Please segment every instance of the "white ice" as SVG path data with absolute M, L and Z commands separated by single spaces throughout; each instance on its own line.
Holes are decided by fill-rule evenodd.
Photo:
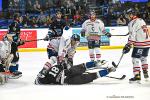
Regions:
M 12 79 L 8 81 L 5 85 L 1 85 L 0 88 L 0 100 L 129 100 L 150 100 L 150 80 L 149 82 L 145 82 L 142 76 L 142 84 L 129 84 L 128 80 L 129 80 L 132 76 L 133 78 L 131 56 L 130 58 L 131 53 L 124 55 L 124 56 L 116 72 L 111 73 L 109 76 L 120 77 L 125 74 L 127 76 L 124 80 L 120 80 L 112 79 L 104 77 L 105 78 L 100 78 L 91 83 L 83 85 L 34 85 L 34 81 L 38 73 L 42 68 L 44 64 L 47 59 L 47 55 L 46 52 L 37 52 L 31 53 L 28 52 L 24 53 L 20 53 L 20 63 L 19 61 L 20 66 L 19 70 L 23 72 L 23 76 L 21 78 L 17 79 Z M 121 50 L 103 50 L 101 51 L 102 55 L 102 59 L 108 60 L 109 62 L 113 61 L 117 63 L 121 55 Z M 77 52 L 74 59 L 74 63 L 77 64 L 84 62 L 89 61 L 88 51 L 77 51 Z M 150 61 L 150 57 L 149 56 L 148 61 Z

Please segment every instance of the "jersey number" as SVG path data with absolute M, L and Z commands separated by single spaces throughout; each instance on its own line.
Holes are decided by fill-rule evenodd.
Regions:
M 58 75 L 59 70 L 60 69 L 56 67 L 52 67 L 50 72 L 48 73 L 50 74 L 55 77 L 56 77 L 57 73 Z
M 143 25 L 142 28 L 143 30 L 146 34 L 146 38 L 150 37 L 150 35 L 148 31 L 148 29 L 146 25 Z

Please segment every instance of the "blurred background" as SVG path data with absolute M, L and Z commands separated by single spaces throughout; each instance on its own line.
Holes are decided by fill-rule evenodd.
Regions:
M 61 10 L 63 14 L 63 18 L 73 27 L 81 27 L 82 23 L 87 19 L 88 19 L 88 14 L 90 10 L 95 10 L 97 17 L 104 21 L 105 26 L 125 26 L 128 24 L 128 20 L 126 16 L 126 10 L 130 8 L 134 8 L 140 17 L 144 19 L 148 25 L 149 23 L 150 25 L 150 0 L 0 0 L 0 29 L 7 28 L 8 26 L 12 21 L 13 16 L 16 12 L 20 14 L 21 21 L 20 26 L 23 28 L 47 28 L 52 21 L 52 18 L 55 17 L 55 14 L 57 10 Z

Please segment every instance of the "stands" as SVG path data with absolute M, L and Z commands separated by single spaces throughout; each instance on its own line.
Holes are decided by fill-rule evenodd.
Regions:
M 114 26 L 118 25 L 117 20 L 120 15 L 121 14 L 122 14 L 124 18 L 128 21 L 126 17 L 126 10 L 131 7 L 136 9 L 138 13 L 147 23 L 148 24 L 150 24 L 150 7 L 148 4 L 144 3 L 136 3 L 136 4 L 131 2 L 123 3 L 123 4 L 119 2 L 113 3 L 112 0 L 9 0 L 9 6 L 7 9 L 3 9 L 3 13 L 0 13 L 1 14 L 0 21 L 0 28 L 7 28 L 8 26 L 12 21 L 12 15 L 15 13 L 20 13 L 22 20 L 20 26 L 24 28 L 39 28 L 48 27 L 51 22 L 52 18 L 55 16 L 55 12 L 59 9 L 62 11 L 64 19 L 71 25 L 74 27 L 81 27 L 82 23 L 88 18 L 88 13 L 89 11 L 94 9 L 96 11 L 97 15 L 97 17 L 103 20 L 105 24 L 105 26 Z M 78 20 L 77 17 L 75 17 L 77 10 L 78 12 L 78 16 L 80 16 Z M 35 8 L 35 4 L 36 6 L 38 8 Z M 41 13 L 42 11 L 42 15 Z

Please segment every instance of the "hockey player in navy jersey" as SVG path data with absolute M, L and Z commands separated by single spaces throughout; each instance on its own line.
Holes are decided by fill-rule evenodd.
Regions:
M 49 26 L 49 30 L 48 33 L 44 39 L 45 41 L 49 41 L 49 43 L 47 47 L 47 52 L 49 60 L 51 56 L 56 56 L 56 52 L 54 52 L 55 46 L 54 48 L 55 42 L 57 46 L 57 44 L 60 40 L 61 37 L 63 33 L 64 28 L 66 30 L 67 30 L 70 28 L 67 26 L 65 21 L 62 17 L 62 14 L 59 10 L 58 12 L 57 10 L 56 15 L 52 22 Z
M 104 77 L 110 73 L 111 72 L 117 71 L 116 70 L 116 68 L 112 66 L 113 67 L 108 67 L 92 73 L 86 72 L 87 70 L 96 68 L 100 68 L 101 66 L 98 65 L 96 61 L 90 61 L 92 62 L 88 62 L 73 66 L 70 67 L 67 63 L 55 65 L 53 66 L 49 66 L 49 69 L 48 70 L 44 72 L 44 74 L 39 73 L 37 76 L 36 80 L 35 78 L 35 83 L 36 85 L 49 84 L 84 84 L 89 83 L 94 81 L 92 80 L 98 79 L 96 78 Z
M 142 67 L 142 69 L 144 76 L 145 79 L 149 78 L 148 71 L 148 61 L 147 57 L 149 52 L 150 42 L 150 32 L 149 34 L 147 26 L 145 22 L 145 21 L 137 16 L 135 10 L 133 9 L 129 9 L 127 12 L 127 13 L 129 17 L 130 21 L 128 25 L 129 33 L 130 33 L 129 35 L 128 42 L 125 46 L 123 50 L 123 53 L 128 53 L 133 45 L 132 57 L 133 69 L 133 71 L 134 77 L 128 80 L 131 82 L 139 82 L 141 79 L 141 74 L 140 67 Z
M 10 24 L 8 28 L 8 33 L 6 34 L 12 36 L 13 42 L 12 40 L 11 47 L 11 54 L 15 55 L 14 56 L 14 57 L 9 68 L 10 71 L 14 76 L 9 77 L 9 78 L 16 79 L 22 76 L 22 72 L 18 71 L 19 65 L 18 63 L 19 59 L 18 46 L 23 45 L 25 42 L 24 41 L 20 39 L 20 28 L 19 24 L 20 18 L 18 14 L 14 14 L 14 18 L 12 23 Z M 3 38 L 6 39 L 7 39 L 7 37 Z

